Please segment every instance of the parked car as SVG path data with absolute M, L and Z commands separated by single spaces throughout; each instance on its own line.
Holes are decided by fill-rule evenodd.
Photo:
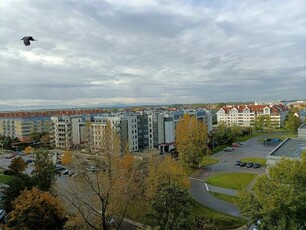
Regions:
M 228 152 L 230 152 L 234 150 L 233 148 L 229 147 L 225 147 L 223 150 L 223 151 Z
M 63 171 L 62 174 L 64 175 L 68 175 L 70 171 L 70 169 L 67 169 Z
M 237 142 L 240 146 L 245 144 L 244 143 L 244 142 Z
M 34 163 L 33 162 L 35 161 L 32 159 L 27 159 L 25 160 L 26 164 Z
M 246 165 L 247 168 L 252 168 L 253 167 L 253 163 L 252 162 L 248 162 Z
M 4 157 L 7 159 L 11 159 L 15 157 L 16 156 L 18 156 L 14 153 L 10 154 L 9 154 Z
M 238 159 L 236 162 L 235 160 L 235 166 L 240 166 L 240 162 L 241 163 Z
M 232 143 L 232 146 L 235 147 L 239 147 L 241 146 L 237 143 Z
M 66 169 L 62 166 L 58 164 L 55 166 L 55 172 L 59 172 L 63 170 L 64 170 Z
M 240 162 L 239 166 L 241 167 L 245 167 L 247 163 L 245 162 Z
M 262 165 L 258 163 L 254 163 L 253 166 L 253 168 L 260 168 L 261 166 Z
M 96 172 L 96 167 L 94 166 L 89 166 L 88 168 L 87 166 L 87 171 L 92 172 Z

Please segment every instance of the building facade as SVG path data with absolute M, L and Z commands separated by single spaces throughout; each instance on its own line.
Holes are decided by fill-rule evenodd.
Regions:
M 255 120 L 257 116 L 266 115 L 270 116 L 271 120 L 274 127 L 283 127 L 288 111 L 286 107 L 280 104 L 278 105 L 246 105 L 226 106 L 221 108 L 217 113 L 217 118 L 218 124 L 223 123 L 230 127 L 235 125 L 240 126 L 249 127 L 254 125 Z
M 31 134 L 36 133 L 40 133 L 49 132 L 52 126 L 51 127 L 51 122 L 50 117 L 21 117 L 19 118 L 0 118 L 0 134 L 5 136 L 9 136 L 14 138 L 16 137 L 21 141 L 25 142 L 30 140 L 31 136 Z

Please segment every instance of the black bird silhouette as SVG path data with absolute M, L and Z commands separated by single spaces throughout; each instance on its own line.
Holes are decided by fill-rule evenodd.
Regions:
M 36 40 L 31 36 L 26 36 L 20 40 L 24 40 L 23 41 L 25 45 L 25 46 L 29 46 L 30 45 L 30 41 L 38 41 Z

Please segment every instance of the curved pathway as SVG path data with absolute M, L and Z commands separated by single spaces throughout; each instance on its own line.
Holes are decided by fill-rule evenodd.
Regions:
M 195 171 L 190 175 L 191 187 L 189 191 L 190 195 L 197 201 L 203 205 L 209 208 L 220 212 L 225 214 L 230 215 L 237 217 L 247 219 L 242 216 L 236 205 L 217 198 L 208 192 L 206 187 L 205 182 L 207 178 L 215 174 L 227 172 L 251 173 L 256 174 L 261 174 L 265 173 L 265 169 L 263 168 L 256 169 L 250 168 L 251 169 L 238 167 L 234 165 L 235 161 L 242 158 L 251 157 L 256 157 L 263 158 L 276 146 L 265 146 L 260 144 L 258 140 L 263 138 L 263 136 L 258 136 L 260 137 L 255 137 L 245 142 L 245 145 L 238 148 L 231 152 L 224 152 L 222 151 L 212 156 L 220 161 L 216 164 L 212 165 L 201 168 Z M 208 185 L 208 187 L 219 192 L 231 195 L 235 194 L 235 190 L 228 189 L 222 188 L 215 186 Z

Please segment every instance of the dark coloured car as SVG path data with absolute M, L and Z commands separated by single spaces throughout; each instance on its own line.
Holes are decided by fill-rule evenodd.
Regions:
M 241 167 L 245 167 L 247 163 L 245 162 L 240 162 L 239 166 Z
M 262 165 L 258 163 L 254 163 L 253 166 L 253 168 L 260 168 L 261 166 Z
M 251 162 L 250 162 L 246 164 L 247 169 L 248 168 L 252 168 L 253 167 L 253 163 Z
M 240 162 L 241 163 L 238 159 L 236 162 L 235 160 L 235 166 L 240 166 Z

